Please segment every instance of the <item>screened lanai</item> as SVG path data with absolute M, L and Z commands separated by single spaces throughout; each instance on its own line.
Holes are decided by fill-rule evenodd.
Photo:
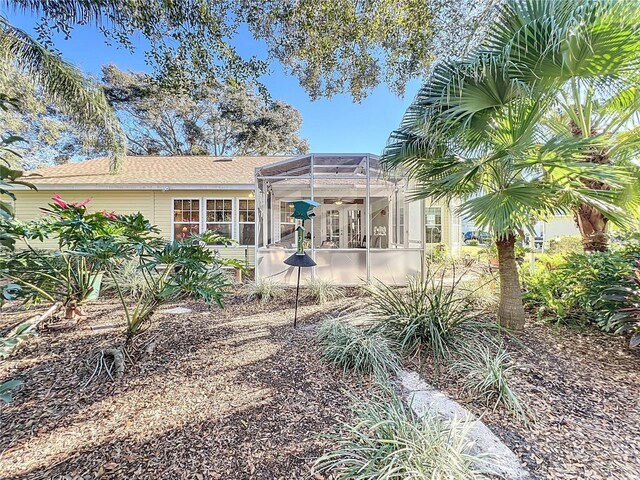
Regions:
M 293 209 L 292 200 L 311 199 L 321 204 L 314 210 L 316 217 L 305 222 L 305 250 L 316 262 L 317 266 L 303 270 L 302 277 L 327 279 L 343 285 L 354 285 L 375 279 L 391 284 L 405 284 L 408 276 L 421 275 L 424 262 L 424 219 L 423 201 L 407 201 L 407 179 L 382 171 L 378 157 L 367 154 L 311 154 L 256 168 L 256 275 L 257 279 L 268 278 L 283 284 L 292 284 L 296 281 L 295 269 L 284 264 L 284 260 L 295 251 L 295 231 L 300 222 L 292 218 Z

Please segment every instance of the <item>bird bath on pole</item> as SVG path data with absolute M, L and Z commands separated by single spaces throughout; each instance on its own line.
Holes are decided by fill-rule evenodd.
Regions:
M 284 263 L 291 266 L 298 267 L 294 321 L 293 325 L 295 329 L 297 325 L 297 318 L 301 272 L 301 267 L 312 267 L 316 265 L 312 258 L 304 252 L 304 221 L 310 219 L 315 216 L 313 209 L 321 204 L 312 200 L 298 200 L 291 202 L 294 206 L 294 212 L 292 215 L 293 218 L 301 220 L 301 224 L 296 228 L 297 238 L 296 242 L 297 246 L 296 252 L 285 260 Z

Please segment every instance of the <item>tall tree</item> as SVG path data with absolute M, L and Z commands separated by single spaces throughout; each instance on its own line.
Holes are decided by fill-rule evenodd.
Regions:
M 640 5 L 636 0 L 508 0 L 499 10 L 497 21 L 488 31 L 482 50 L 484 54 L 498 59 L 506 65 L 513 80 L 527 85 L 553 98 L 553 113 L 546 119 L 551 135 L 559 135 L 558 141 L 572 143 L 577 138 L 597 138 L 599 146 L 585 150 L 581 161 L 611 169 L 615 168 L 626 170 L 626 179 L 621 179 L 627 195 L 618 195 L 617 202 L 631 215 L 640 215 L 640 176 L 637 163 L 640 129 L 637 122 L 640 110 Z M 606 230 L 609 222 L 617 220 L 597 205 L 591 205 L 577 198 L 572 211 L 582 235 L 585 251 L 607 250 Z M 585 179 L 584 186 L 602 191 L 602 196 L 611 187 L 609 182 L 596 182 Z
M 106 95 L 120 118 L 129 141 L 129 149 L 132 154 L 191 155 L 209 154 L 218 156 L 233 155 L 266 155 L 307 153 L 309 144 L 298 135 L 302 120 L 300 113 L 293 107 L 283 102 L 271 100 L 244 85 L 230 84 L 204 85 L 183 94 L 156 82 L 149 74 L 124 72 L 112 65 L 103 67 L 103 78 Z
M 6 64 L 0 72 L 0 90 L 6 93 L 8 97 L 21 99 L 17 108 L 0 109 L 0 123 L 7 134 L 21 137 L 26 141 L 19 144 L 21 157 L 9 154 L 4 158 L 17 168 L 32 169 L 44 165 L 65 163 L 73 159 L 88 156 L 109 155 L 108 146 L 102 143 L 103 138 L 100 129 L 91 124 L 87 125 L 80 125 L 62 112 L 52 103 L 39 86 L 26 73 Z
M 4 17 L 0 16 L 0 65 L 4 65 L 4 71 L 9 67 L 15 67 L 27 73 L 39 85 L 43 92 L 57 107 L 63 113 L 69 116 L 72 120 L 99 130 L 104 142 L 112 153 L 112 168 L 116 169 L 125 152 L 125 139 L 118 122 L 101 89 L 93 82 L 85 77 L 77 68 L 65 61 L 57 54 L 43 46 L 23 31 L 12 26 Z
M 626 166 L 610 165 L 606 167 L 588 160 L 594 151 L 602 151 L 608 140 L 606 135 L 576 136 L 543 127 L 543 119 L 557 107 L 557 89 L 543 87 L 536 82 L 523 82 L 521 71 L 513 67 L 505 55 L 494 55 L 489 48 L 495 42 L 490 38 L 471 57 L 461 62 L 449 61 L 438 66 L 422 88 L 404 118 L 400 129 L 392 133 L 383 161 L 390 167 L 406 168 L 418 183 L 416 197 L 433 197 L 437 199 L 462 199 L 461 213 L 472 219 L 478 226 L 493 231 L 498 249 L 501 294 L 498 316 L 499 323 L 518 330 L 524 326 L 524 313 L 514 251 L 516 236 L 537 220 L 543 220 L 554 214 L 570 212 L 578 204 L 594 208 L 616 222 L 623 222 L 627 216 L 623 208 L 633 174 Z M 500 10 L 497 22 L 490 31 L 498 30 L 500 25 L 515 22 L 511 9 L 545 3 L 511 0 Z M 567 11 L 579 25 L 585 20 L 578 8 Z M 543 20 L 551 25 L 556 21 L 551 17 Z M 525 25 L 521 31 L 529 32 Z

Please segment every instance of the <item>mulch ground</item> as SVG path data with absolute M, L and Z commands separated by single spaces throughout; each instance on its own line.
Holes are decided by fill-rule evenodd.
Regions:
M 153 325 L 142 337 L 156 345 L 149 355 L 142 350 L 133 366 L 128 366 L 123 378 L 114 383 L 104 376 L 86 388 L 82 387 L 94 368 L 86 363 L 96 351 L 114 345 L 122 339 L 123 321 L 117 302 L 105 301 L 91 305 L 89 319 L 74 330 L 41 334 L 29 340 L 10 360 L 0 363 L 0 380 L 18 377 L 26 383 L 15 391 L 13 404 L 0 407 L 0 479 L 96 479 L 283 479 L 308 478 L 311 464 L 332 443 L 325 436 L 336 432 L 340 422 L 351 419 L 351 394 L 361 395 L 365 387 L 320 363 L 312 329 L 303 328 L 322 319 L 328 311 L 349 305 L 348 298 L 323 307 L 308 305 L 301 308 L 302 329 L 292 330 L 292 303 L 248 304 L 238 295 L 225 310 L 207 308 L 197 304 L 180 305 L 194 309 L 194 313 L 156 316 Z M 25 316 L 13 307 L 2 311 L 0 329 L 9 327 Z
M 0 363 L 0 380 L 19 377 L 26 383 L 15 392 L 13 405 L 0 406 L 0 479 L 62 478 L 67 479 L 286 479 L 309 478 L 310 465 L 332 442 L 325 437 L 351 418 L 351 394 L 366 397 L 368 387 L 320 363 L 312 325 L 331 314 L 355 303 L 351 294 L 348 298 L 322 306 L 304 305 L 301 310 L 302 328 L 292 331 L 293 304 L 284 302 L 267 304 L 245 303 L 242 295 L 230 299 L 227 308 L 210 310 L 198 304 L 182 305 L 195 310 L 191 314 L 157 316 L 143 338 L 156 346 L 149 354 L 142 347 L 134 366 L 128 366 L 122 379 L 113 383 L 105 377 L 83 388 L 93 369 L 87 362 L 95 352 L 113 345 L 122 339 L 122 318 L 117 302 L 103 301 L 91 306 L 89 319 L 73 330 L 41 334 L 27 341 L 12 359 Z M 535 418 L 527 425 L 500 410 L 495 411 L 467 396 L 451 378 L 440 386 L 449 394 L 480 416 L 515 451 L 535 477 L 542 479 L 640 479 L 640 352 L 627 350 L 624 340 L 594 330 L 578 331 L 565 327 L 554 328 L 531 321 L 521 338 L 507 342 L 518 368 L 512 376 L 512 384 Z M 13 306 L 0 312 L 0 333 L 28 316 Z
M 595 329 L 578 330 L 565 326 L 555 327 L 532 320 L 527 324 L 524 335 L 506 342 L 517 368 L 510 377 L 513 388 L 530 409 L 533 418 L 528 426 L 501 410 L 494 411 L 468 397 L 451 378 L 444 386 L 446 393 L 482 417 L 483 421 L 518 455 L 532 474 L 539 479 L 615 479 L 634 480 L 640 478 L 640 351 L 627 349 L 627 340 L 620 337 L 606 335 Z

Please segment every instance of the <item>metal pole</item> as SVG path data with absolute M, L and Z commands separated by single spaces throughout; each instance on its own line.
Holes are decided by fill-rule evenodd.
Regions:
M 295 310 L 294 317 L 294 329 L 296 328 L 297 324 L 297 314 L 298 308 L 299 292 L 301 273 L 301 268 L 299 265 L 298 267 L 297 283 L 296 294 Z

